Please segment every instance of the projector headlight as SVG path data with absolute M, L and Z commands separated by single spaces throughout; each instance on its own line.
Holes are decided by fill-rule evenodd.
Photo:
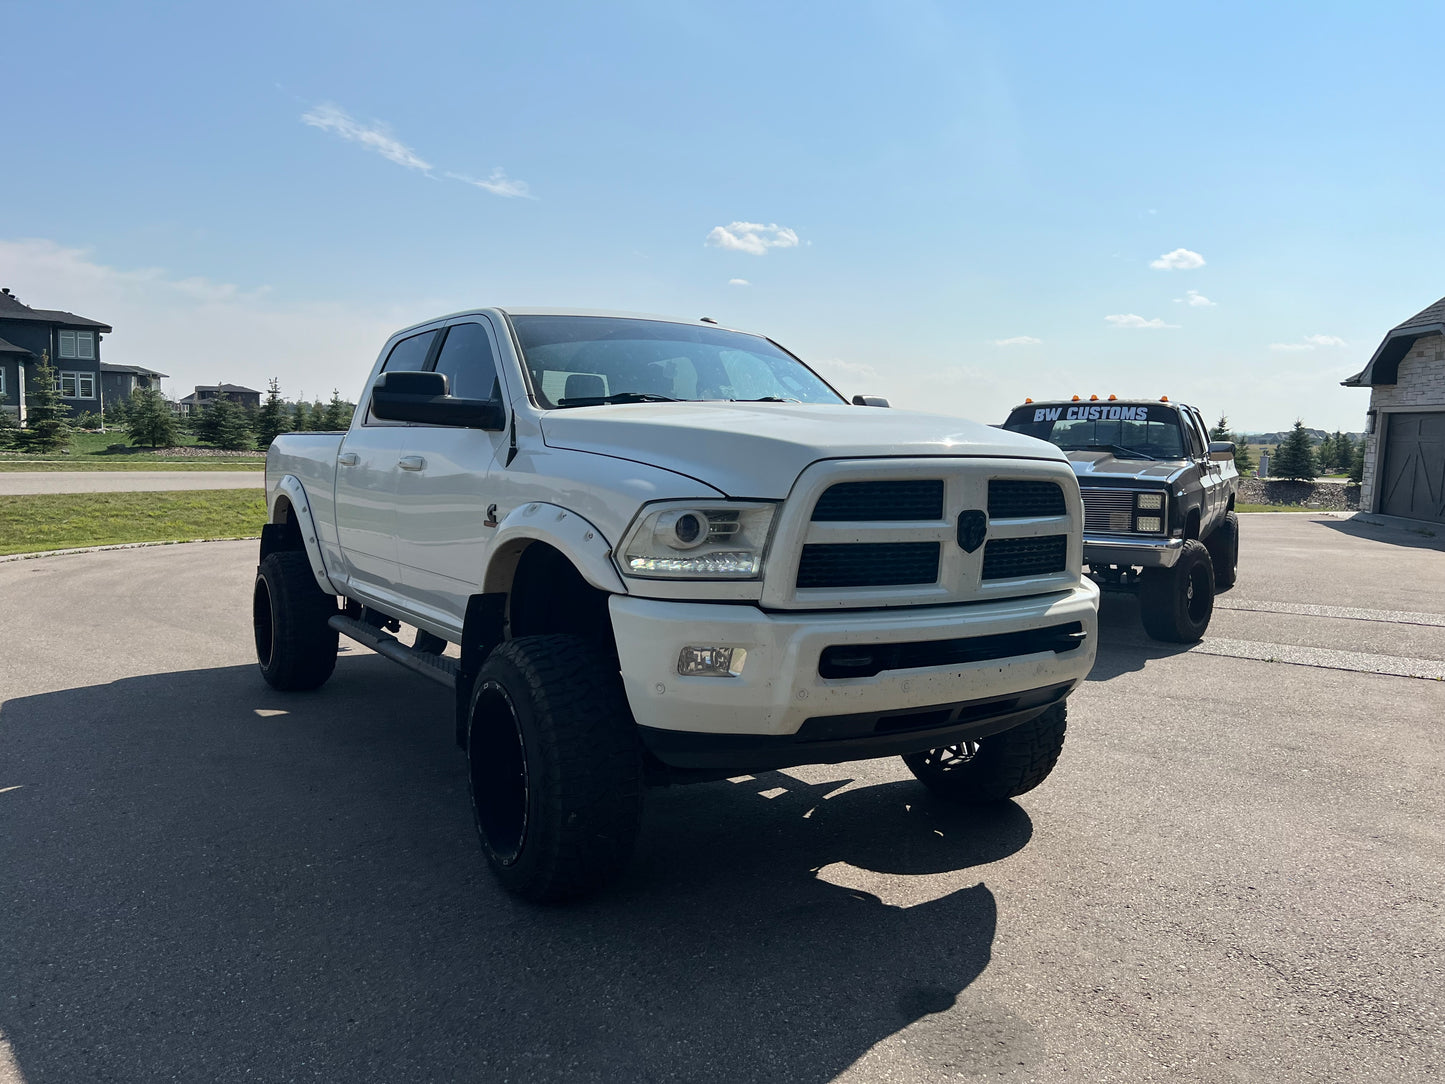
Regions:
M 756 579 L 761 573 L 774 513 L 773 504 L 669 502 L 644 508 L 629 530 L 617 558 L 624 575 L 643 578 L 696 579 Z

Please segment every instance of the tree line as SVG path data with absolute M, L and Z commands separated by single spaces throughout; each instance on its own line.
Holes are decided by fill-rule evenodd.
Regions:
M 1347 474 L 1351 482 L 1360 483 L 1363 474 L 1365 442 L 1341 431 L 1326 435 L 1318 442 L 1301 420 L 1297 420 L 1287 435 L 1274 449 L 1268 464 L 1268 478 L 1311 482 L 1322 474 L 1327 475 Z M 1229 431 L 1227 418 L 1222 415 L 1210 434 L 1211 440 L 1235 441 L 1235 464 L 1242 478 L 1255 469 L 1253 457 L 1242 436 Z
M 225 450 L 265 449 L 279 433 L 299 431 L 334 431 L 348 429 L 355 405 L 341 398 L 335 389 L 329 402 L 284 401 L 277 378 L 270 379 L 266 398 L 257 410 L 222 396 L 196 407 L 187 415 L 180 415 L 155 387 L 137 387 L 128 398 L 105 404 L 104 423 L 124 428 L 130 445 L 158 448 L 177 446 L 187 438 Z M 23 429 L 10 411 L 0 410 L 0 448 L 18 447 L 37 452 L 54 452 L 68 447 L 76 428 L 90 428 L 91 415 L 74 416 L 55 388 L 56 370 L 44 351 L 32 370 L 26 394 L 26 421 Z M 6 404 L 6 397 L 0 394 L 0 408 Z

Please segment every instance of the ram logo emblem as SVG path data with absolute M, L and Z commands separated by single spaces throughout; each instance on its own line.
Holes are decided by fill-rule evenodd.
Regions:
M 972 509 L 961 513 L 958 518 L 957 535 L 958 543 L 965 552 L 971 553 L 977 550 L 984 542 L 988 529 L 988 517 L 984 511 Z

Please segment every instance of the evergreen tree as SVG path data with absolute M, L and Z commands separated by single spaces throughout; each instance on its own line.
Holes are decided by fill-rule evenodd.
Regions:
M 256 415 L 254 427 L 258 447 L 267 449 L 277 435 L 290 430 L 290 421 L 279 393 L 279 383 L 277 378 L 270 378 L 267 396 Z
M 1316 450 L 1316 463 L 1321 473 L 1327 474 L 1332 473 L 1336 459 L 1336 451 L 1333 437 L 1327 433 L 1320 441 Z
M 1254 470 L 1255 466 L 1252 455 L 1242 435 L 1230 432 L 1227 417 L 1221 413 L 1221 417 L 1209 434 L 1211 441 L 1231 441 L 1235 444 L 1234 461 L 1238 475 L 1244 477 Z
M 187 427 L 196 441 L 202 443 L 215 444 L 215 427 L 209 404 L 205 406 L 198 402 L 193 404 L 187 418 Z
M 7 397 L 0 392 L 0 449 L 9 448 L 15 443 L 19 433 L 19 424 L 16 415 L 6 409 Z
M 1351 469 L 1355 456 L 1355 446 L 1352 438 L 1348 433 L 1336 432 L 1335 437 L 1336 456 L 1335 473 L 1342 473 L 1347 472 Z
M 1359 485 L 1362 481 L 1365 460 L 1365 454 L 1367 438 L 1362 438 L 1359 443 L 1355 445 L 1349 471 L 1349 480 Z
M 1315 456 L 1310 435 L 1305 429 L 1301 420 L 1297 420 L 1292 430 L 1278 448 L 1271 462 L 1271 472 L 1275 477 L 1294 480 L 1313 481 L 1317 474 Z
M 298 432 L 308 431 L 312 428 L 310 406 L 304 401 L 297 401 L 292 408 L 292 430 Z
M 124 396 L 118 396 L 112 400 L 105 402 L 103 416 L 105 424 L 112 426 L 124 426 L 129 422 L 130 404 L 128 398 Z
M 170 408 L 157 389 L 141 386 L 134 391 L 131 401 L 129 432 L 130 442 L 135 445 L 144 444 L 152 448 L 163 447 L 173 447 L 179 443 L 178 427 Z
M 31 373 L 27 401 L 26 444 L 32 449 L 42 451 L 57 451 L 68 446 L 73 432 L 69 419 L 69 409 L 62 402 L 56 386 L 57 374 L 49 359 L 48 350 L 43 350 L 39 361 Z
M 224 450 L 244 450 L 252 447 L 252 429 L 245 409 L 227 397 L 220 396 L 207 408 L 206 415 L 210 429 L 209 441 Z
M 333 395 L 325 408 L 321 428 L 330 431 L 343 431 L 349 427 L 354 410 L 353 405 L 340 398 L 338 389 L 333 389 Z

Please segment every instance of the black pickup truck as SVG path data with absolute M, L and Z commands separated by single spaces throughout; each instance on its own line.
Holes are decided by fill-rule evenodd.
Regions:
M 1049 441 L 1066 452 L 1080 483 L 1085 512 L 1084 559 L 1100 587 L 1137 591 L 1145 630 L 1157 640 L 1194 643 L 1204 635 L 1212 616 L 1215 591 L 1235 584 L 1238 551 L 1238 522 L 1234 511 L 1238 482 L 1232 442 L 1212 442 L 1198 408 L 1159 400 L 1080 399 L 1025 402 L 1010 413 L 1004 429 Z

